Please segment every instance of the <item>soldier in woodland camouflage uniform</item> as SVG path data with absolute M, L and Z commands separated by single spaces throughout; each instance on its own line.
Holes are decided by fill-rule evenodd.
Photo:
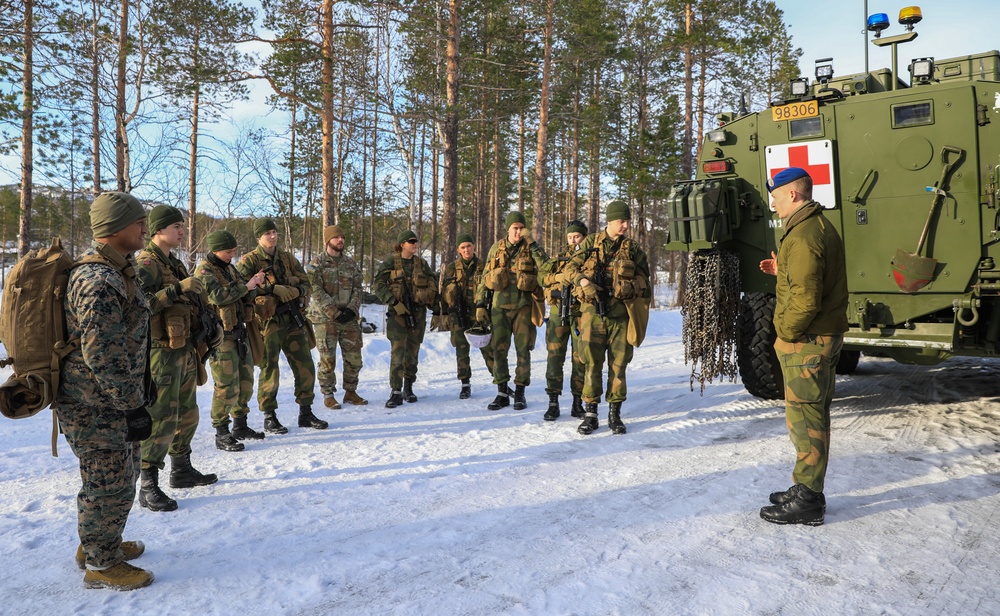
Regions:
M 264 269 L 266 278 L 255 300 L 255 315 L 263 336 L 264 350 L 258 386 L 258 404 L 265 417 L 264 426 L 267 432 L 284 435 L 288 431 L 279 421 L 276 414 L 279 379 L 279 354 L 283 352 L 294 376 L 295 399 L 299 408 L 298 426 L 326 430 L 328 423 L 317 418 L 311 410 L 315 394 L 315 366 L 311 350 L 315 345 L 312 339 L 311 325 L 305 318 L 305 308 L 311 289 L 307 274 L 296 257 L 277 247 L 278 237 L 275 223 L 269 218 L 255 220 L 254 232 L 258 240 L 257 248 L 243 256 L 236 267 L 242 275 L 247 276 Z
M 191 444 L 199 422 L 199 411 L 196 398 L 197 382 L 200 361 L 195 342 L 200 313 L 207 303 L 201 280 L 189 276 L 185 267 L 170 251 L 182 244 L 185 232 L 183 216 L 177 208 L 159 204 L 149 213 L 148 224 L 151 240 L 137 258 L 139 280 L 150 307 L 151 317 L 150 369 L 157 387 L 157 400 L 147 408 L 153 419 L 152 435 L 142 443 L 142 462 L 139 504 L 154 511 L 171 511 L 177 509 L 177 503 L 159 488 L 158 477 L 168 451 L 171 458 L 170 487 L 185 488 L 216 483 L 216 474 L 202 474 L 191 465 Z M 215 338 L 214 327 L 212 332 L 204 332 L 205 337 Z
M 357 394 L 359 374 L 363 364 L 361 351 L 363 342 L 359 318 L 362 295 L 362 273 L 354 260 L 344 254 L 345 236 L 340 226 L 332 225 L 324 228 L 324 242 L 325 250 L 312 259 L 309 275 L 312 289 L 312 299 L 307 313 L 314 326 L 320 358 L 318 376 L 325 407 L 332 409 L 342 408 L 335 396 L 337 382 L 335 370 L 337 346 L 341 348 L 344 374 L 343 379 L 345 404 L 365 405 L 369 402 Z
M 210 304 L 218 312 L 224 331 L 223 339 L 210 363 L 214 384 L 214 392 L 211 410 L 212 425 L 216 428 L 216 447 L 225 451 L 242 451 L 245 446 L 237 440 L 263 439 L 265 435 L 247 426 L 248 402 L 253 392 L 253 361 L 246 324 L 253 314 L 253 300 L 266 275 L 260 270 L 246 281 L 231 263 L 236 254 L 237 240 L 229 231 L 217 230 L 207 235 L 206 242 L 210 252 L 196 268 L 196 277 L 202 281 Z M 233 433 L 229 429 L 230 416 L 233 420 Z
M 425 333 L 427 308 L 433 305 L 437 298 L 437 287 L 434 273 L 425 260 L 419 256 L 419 241 L 414 231 L 409 230 L 399 233 L 393 255 L 379 265 L 373 281 L 372 292 L 387 305 L 386 333 L 391 343 L 390 382 L 391 392 L 385 408 L 395 408 L 404 402 L 417 402 L 412 387 L 417 371 L 419 349 Z
M 471 367 L 470 352 L 471 346 L 465 335 L 465 330 L 471 326 L 474 319 L 475 295 L 482 274 L 480 261 L 475 254 L 475 243 L 471 234 L 463 233 L 457 239 L 459 258 L 446 266 L 441 277 L 440 291 L 447 312 L 450 316 L 451 344 L 456 348 L 457 362 L 457 376 L 461 383 L 460 399 L 468 399 L 471 395 Z M 488 345 L 480 349 L 485 364 L 492 375 L 494 363 L 492 346 Z M 463 320 L 468 323 L 463 327 Z
M 530 353 L 536 341 L 536 326 L 532 320 L 532 308 L 535 301 L 534 294 L 538 289 L 538 272 L 548 259 L 544 251 L 525 231 L 526 218 L 520 212 L 512 212 L 504 219 L 508 234 L 491 247 L 484 265 L 483 277 L 477 291 L 477 321 L 491 323 L 494 358 L 493 382 L 498 386 L 498 395 L 488 406 L 488 410 L 497 410 L 510 404 L 508 384 L 510 377 L 508 357 L 512 335 L 517 357 L 517 364 L 515 373 L 514 410 L 526 409 L 525 389 L 530 383 Z M 493 290 L 492 307 L 487 306 L 487 293 Z
M 564 368 L 567 346 L 571 346 L 571 372 L 570 387 L 573 399 L 571 415 L 577 418 L 583 417 L 582 394 L 584 375 L 584 366 L 580 355 L 577 328 L 580 315 L 580 303 L 569 293 L 572 283 L 563 279 L 562 272 L 570 258 L 577 253 L 587 234 L 587 227 L 582 221 L 574 220 L 569 223 L 566 230 L 567 248 L 560 254 L 546 262 L 540 272 L 540 278 L 546 290 L 546 297 L 551 307 L 546 327 L 547 368 L 546 373 L 546 391 L 549 397 L 549 406 L 542 419 L 553 422 L 560 416 L 559 397 L 562 392 L 564 377 Z M 560 315 L 560 308 L 563 301 L 570 302 L 569 322 L 564 323 Z
M 126 563 L 144 552 L 143 542 L 121 540 L 135 494 L 140 462 L 140 441 L 149 435 L 152 421 L 144 406 L 149 402 L 145 384 L 148 355 L 149 307 L 138 282 L 131 255 L 143 247 L 146 230 L 145 212 L 137 199 L 127 193 L 109 192 L 96 197 L 91 207 L 91 225 L 95 242 L 81 257 L 69 278 L 65 306 L 68 336 L 80 340 L 80 346 L 68 354 L 62 366 L 61 380 L 55 406 L 60 427 L 78 460 L 83 484 L 77 498 L 80 544 L 76 557 L 78 566 L 85 567 L 84 587 L 129 590 L 150 585 L 154 574 Z
M 607 391 L 606 398 L 609 403 L 608 425 L 614 434 L 624 434 L 627 429 L 620 416 L 621 406 L 627 396 L 626 369 L 633 356 L 634 348 L 628 337 L 628 329 L 638 324 L 630 322 L 628 301 L 647 301 L 650 296 L 648 259 L 638 243 L 626 237 L 632 213 L 626 203 L 617 199 L 608 204 L 606 212 L 607 225 L 604 231 L 587 237 L 576 254 L 567 264 L 565 277 L 579 287 L 575 291 L 582 304 L 580 326 L 581 354 L 585 368 L 583 395 L 585 406 L 584 418 L 577 432 L 588 435 L 598 428 L 598 405 L 603 391 L 603 366 L 606 355 L 608 363 Z
M 761 271 L 777 276 L 774 321 L 776 336 L 774 347 L 784 376 L 786 419 L 790 438 L 796 450 L 797 457 L 792 476 L 794 485 L 786 491 L 772 493 L 769 499 L 772 504 L 759 510 L 763 520 L 779 524 L 802 524 L 816 526 L 824 523 L 826 502 L 823 492 L 829 456 L 830 410 L 835 388 L 835 370 L 843 344 L 844 333 L 848 330 L 847 311 L 849 303 L 844 245 L 836 229 L 823 214 L 823 207 L 812 199 L 812 179 L 804 169 L 793 167 L 780 171 L 768 184 L 775 211 L 781 219 L 783 232 L 779 254 L 761 262 Z

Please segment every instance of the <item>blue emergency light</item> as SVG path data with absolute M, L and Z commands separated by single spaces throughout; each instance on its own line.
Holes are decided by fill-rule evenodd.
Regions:
M 877 13 L 869 16 L 867 22 L 867 30 L 875 33 L 877 39 L 882 31 L 889 27 L 890 24 L 887 13 Z

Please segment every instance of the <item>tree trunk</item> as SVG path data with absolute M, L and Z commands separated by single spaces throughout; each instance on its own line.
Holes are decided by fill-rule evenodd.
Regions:
M 20 202 L 19 237 L 18 255 L 23 257 L 30 249 L 30 233 L 33 198 L 33 121 L 34 95 L 33 86 L 34 4 L 33 0 L 24 0 L 24 42 L 22 83 L 23 87 L 21 181 Z
M 98 0 L 92 0 L 92 10 L 91 49 L 92 53 L 91 62 L 91 80 L 90 84 L 92 123 L 91 131 L 93 192 L 95 196 L 101 193 L 101 161 L 100 140 L 101 136 L 99 79 L 101 62 L 99 40 Z
M 129 42 L 128 38 L 129 18 L 129 0 L 121 0 L 117 64 L 115 113 L 116 145 L 116 167 L 117 189 L 122 192 L 129 192 L 131 188 L 128 171 L 128 139 L 125 133 L 126 127 L 126 64 Z
M 197 178 L 197 167 L 200 101 L 200 87 L 196 84 L 194 88 L 192 101 L 189 167 L 189 207 L 188 218 L 187 259 L 188 269 L 192 271 L 197 263 L 196 254 L 197 245 L 196 228 Z
M 547 128 L 549 109 L 549 97 L 552 49 L 554 0 L 547 0 L 546 9 L 545 39 L 539 117 L 533 199 L 534 215 L 534 227 L 532 231 L 538 239 L 542 242 L 545 235 L 545 199 Z
M 335 189 L 334 182 L 333 137 L 334 109 L 333 87 L 334 55 L 333 47 L 334 33 L 333 15 L 334 7 L 333 0 L 323 0 L 321 9 L 322 29 L 322 63 L 321 78 L 322 106 L 320 115 L 321 127 L 321 168 L 323 203 L 323 219 L 327 221 L 336 219 L 334 200 Z
M 443 199 L 444 252 L 448 254 L 455 249 L 457 230 L 457 217 L 458 159 L 457 151 L 458 143 L 459 54 L 460 18 L 460 0 L 449 0 L 449 21 L 447 37 L 446 62 L 446 114 L 444 136 L 444 176 Z
M 594 136 L 590 151 L 589 206 L 587 220 L 588 228 L 591 233 L 597 232 L 598 227 L 600 200 L 601 146 L 601 123 L 599 120 L 594 130 Z M 601 101 L 601 71 L 599 65 L 595 70 L 593 81 L 593 105 L 596 111 L 600 109 Z

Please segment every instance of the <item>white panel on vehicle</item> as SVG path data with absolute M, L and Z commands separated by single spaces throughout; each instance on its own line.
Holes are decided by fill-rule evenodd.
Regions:
M 835 184 L 833 180 L 833 148 L 831 140 L 818 140 L 820 141 L 802 142 L 768 146 L 765 152 L 765 160 L 768 181 L 783 170 L 793 166 L 805 169 L 813 179 L 813 199 L 827 209 L 835 208 L 838 202 L 836 196 Z M 769 206 L 773 212 L 773 199 L 769 197 Z

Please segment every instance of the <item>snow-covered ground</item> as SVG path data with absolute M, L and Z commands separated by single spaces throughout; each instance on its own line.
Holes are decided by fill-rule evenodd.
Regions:
M 486 411 L 495 391 L 475 356 L 472 400 L 459 401 L 453 353 L 446 333 L 428 333 L 422 348 L 415 403 L 385 410 L 389 345 L 382 333 L 366 336 L 360 392 L 371 405 L 330 412 L 318 403 L 317 414 L 332 421 L 327 431 L 298 429 L 249 444 L 243 454 L 216 451 L 209 422 L 210 383 L 199 390 L 202 419 L 192 458 L 198 468 L 221 475 L 212 487 L 166 491 L 181 504 L 174 513 L 152 513 L 135 505 L 125 537 L 144 540 L 148 551 L 135 563 L 156 573 L 152 587 L 128 593 L 85 589 L 72 557 L 76 548 L 75 496 L 79 486 L 78 463 L 63 440 L 58 459 L 49 455 L 50 419 L 47 411 L 29 420 L 0 422 L 0 614 L 528 614 L 1000 614 L 998 435 L 1000 423 L 996 394 L 1000 365 L 960 359 L 931 369 L 903 366 L 884 359 L 863 358 L 857 375 L 837 380 L 826 524 L 816 528 L 769 525 L 757 516 L 771 490 L 788 488 L 793 457 L 780 404 L 751 398 L 739 384 L 711 384 L 703 397 L 689 389 L 677 311 L 653 313 L 648 336 L 629 369 L 629 398 L 623 409 L 629 434 L 615 437 L 605 428 L 606 404 L 601 406 L 601 430 L 590 437 L 578 436 L 567 407 L 558 422 L 544 422 L 544 344 L 536 346 L 526 411 Z M 294 425 L 291 379 L 282 380 L 280 419 Z M 251 426 L 262 425 L 254 401 Z

